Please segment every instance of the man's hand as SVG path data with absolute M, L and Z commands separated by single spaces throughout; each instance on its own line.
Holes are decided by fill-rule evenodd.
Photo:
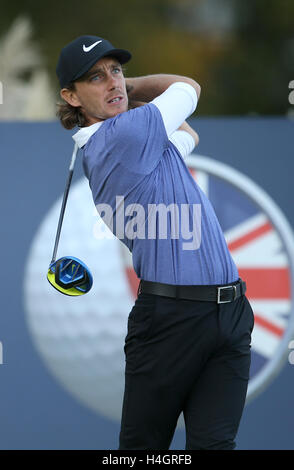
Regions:
M 130 95 L 133 89 L 133 87 L 126 83 L 126 89 L 128 96 L 128 109 L 133 109 L 144 105 L 147 102 L 136 100 L 131 98 Z

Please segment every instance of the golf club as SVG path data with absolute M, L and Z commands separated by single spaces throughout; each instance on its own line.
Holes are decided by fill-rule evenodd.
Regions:
M 79 296 L 87 293 L 91 288 L 93 283 L 93 279 L 89 269 L 82 261 L 75 257 L 67 256 L 61 258 L 56 261 L 56 257 L 61 231 L 65 210 L 72 178 L 74 169 L 75 162 L 78 150 L 78 145 L 75 143 L 69 169 L 68 177 L 64 193 L 55 240 L 52 258 L 48 269 L 47 278 L 50 284 L 61 293 L 71 296 Z

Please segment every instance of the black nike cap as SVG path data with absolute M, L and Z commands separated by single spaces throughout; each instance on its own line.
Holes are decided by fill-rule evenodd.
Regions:
M 85 35 L 77 38 L 65 46 L 61 51 L 57 65 L 56 72 L 61 88 L 63 88 L 84 75 L 97 61 L 103 57 L 111 55 L 117 59 L 122 65 L 131 59 L 131 53 L 126 50 L 114 48 L 114 46 L 107 40 L 97 36 L 89 35 Z

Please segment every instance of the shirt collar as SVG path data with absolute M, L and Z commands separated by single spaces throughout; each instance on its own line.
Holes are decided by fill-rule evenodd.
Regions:
M 87 142 L 90 138 L 100 127 L 103 123 L 104 121 L 100 122 L 98 122 L 91 125 L 87 127 L 83 127 L 78 130 L 72 137 L 73 139 L 77 144 L 79 148 L 82 148 Z

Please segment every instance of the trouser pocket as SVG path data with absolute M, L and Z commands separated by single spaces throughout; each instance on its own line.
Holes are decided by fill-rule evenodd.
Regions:
M 135 368 L 138 353 L 142 351 L 148 341 L 152 336 L 154 322 L 156 303 L 156 296 L 148 294 L 143 294 L 141 293 L 136 300 L 135 304 L 130 313 L 128 318 L 127 331 L 127 335 L 125 339 L 124 351 L 126 357 L 127 371 Z
M 128 331 L 130 328 L 132 334 L 138 339 L 148 339 L 152 333 L 152 329 L 155 310 L 156 304 L 156 296 L 149 294 L 143 294 L 141 293 L 136 300 L 135 304 L 130 313 L 128 319 Z

